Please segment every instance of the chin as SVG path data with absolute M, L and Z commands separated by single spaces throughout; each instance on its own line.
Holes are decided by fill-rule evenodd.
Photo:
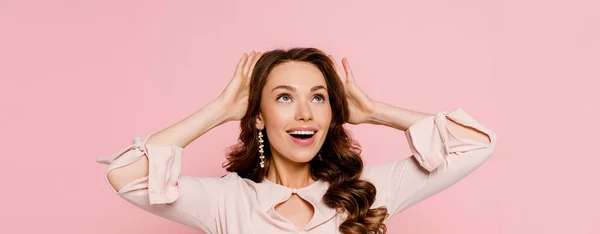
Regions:
M 309 162 L 315 157 L 316 153 L 316 152 L 313 154 L 292 154 L 289 156 L 283 156 L 287 159 L 293 162 L 298 163 L 307 163 Z

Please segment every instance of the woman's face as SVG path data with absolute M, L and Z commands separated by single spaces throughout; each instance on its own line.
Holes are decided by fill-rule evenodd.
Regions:
M 318 152 L 325 140 L 331 122 L 332 114 L 325 77 L 317 67 L 311 63 L 291 61 L 283 63 L 273 68 L 268 75 L 266 84 L 262 92 L 262 100 L 260 106 L 260 113 L 257 119 L 257 129 L 265 128 L 270 143 L 273 156 L 295 163 L 305 163 L 310 161 Z

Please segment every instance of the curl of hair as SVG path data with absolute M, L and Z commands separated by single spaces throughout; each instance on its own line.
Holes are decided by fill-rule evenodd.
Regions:
M 376 188 L 372 183 L 360 179 L 363 167 L 363 163 L 360 156 L 361 146 L 349 136 L 342 125 L 348 121 L 349 113 L 343 85 L 335 70 L 334 62 L 321 51 L 315 48 L 293 48 L 288 50 L 274 50 L 264 53 L 255 66 L 250 83 L 248 109 L 240 124 L 241 131 L 236 145 L 232 146 L 227 158 L 227 162 L 223 166 L 230 172 L 236 172 L 240 176 L 260 183 L 266 175 L 270 165 L 271 153 L 270 146 L 267 134 L 263 132 L 265 162 L 265 168 L 260 168 L 258 154 L 259 146 L 256 125 L 256 118 L 260 111 L 261 96 L 269 73 L 276 65 L 291 61 L 299 61 L 312 63 L 323 73 L 327 86 L 332 113 L 332 120 L 324 144 L 321 149 L 320 156 L 316 156 L 309 162 L 311 166 L 311 175 L 315 181 L 319 179 L 328 182 L 330 186 L 323 198 L 325 204 L 329 207 L 346 213 L 346 218 L 339 228 L 341 233 L 350 234 L 376 233 L 381 234 L 386 232 L 386 226 L 383 222 L 388 215 L 386 207 L 371 208 L 376 196 Z

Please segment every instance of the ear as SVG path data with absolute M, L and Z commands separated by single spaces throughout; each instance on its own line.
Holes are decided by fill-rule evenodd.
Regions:
M 259 130 L 263 130 L 264 128 L 264 121 L 263 121 L 264 119 L 262 115 L 262 113 L 259 113 L 257 117 L 256 118 L 256 128 Z

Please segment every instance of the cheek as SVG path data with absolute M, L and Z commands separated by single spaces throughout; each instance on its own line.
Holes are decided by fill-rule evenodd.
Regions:
M 293 111 L 290 110 L 285 108 L 279 108 L 272 106 L 267 107 L 269 108 L 265 108 L 264 114 L 266 114 L 265 117 L 265 124 L 268 129 L 269 127 L 274 129 L 281 128 L 285 127 L 287 122 L 288 123 L 291 117 L 291 120 L 293 120 Z
M 332 119 L 332 112 L 331 107 L 332 106 L 328 105 L 324 107 L 321 112 L 322 119 L 321 120 L 323 124 L 327 123 L 327 127 L 328 126 Z M 324 125 L 323 127 L 325 127 Z

